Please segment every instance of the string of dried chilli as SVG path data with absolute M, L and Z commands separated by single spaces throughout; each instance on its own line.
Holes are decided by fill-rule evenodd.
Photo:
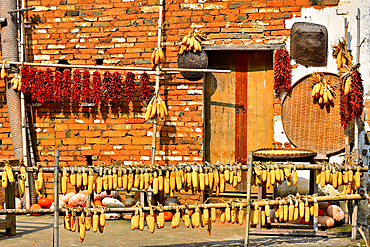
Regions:
M 101 77 L 100 72 L 96 71 L 94 71 L 93 76 L 93 91 L 92 93 L 93 101 L 96 105 L 100 103 L 101 99 L 101 86 L 102 82 L 101 81 Z
M 46 91 L 45 92 L 46 100 L 51 101 L 49 100 L 53 100 L 54 84 L 54 76 L 53 71 L 49 68 L 47 68 L 45 72 Z
M 123 94 L 122 90 L 123 88 L 121 74 L 118 72 L 114 72 L 112 78 L 112 101 L 117 102 L 122 98 Z
M 60 71 L 56 71 L 55 73 L 54 86 L 54 102 L 58 103 L 62 101 L 61 93 L 62 81 L 62 77 L 63 77 L 61 72 Z
M 21 70 L 21 82 L 22 82 L 21 86 L 21 90 L 24 94 L 29 92 L 30 90 L 30 68 L 27 66 L 23 66 Z
M 64 100 L 68 101 L 70 99 L 71 95 L 71 70 L 67 69 L 66 68 L 63 72 L 62 87 L 62 95 Z
M 351 119 L 358 118 L 360 118 L 363 112 L 364 105 L 363 102 L 363 89 L 363 85 L 361 77 L 361 74 L 356 70 L 351 73 L 352 84 L 351 82 L 351 90 L 350 92 L 351 96 L 351 100 L 352 110 Z
M 30 71 L 30 75 L 29 79 L 30 78 L 29 82 L 31 86 L 31 91 L 30 89 L 31 97 L 32 101 L 36 101 L 37 99 L 37 90 L 36 79 L 37 69 L 35 68 L 31 68 Z
M 275 54 L 274 67 L 274 89 L 277 96 L 282 95 L 280 94 L 290 89 L 291 85 L 291 73 L 290 56 L 288 51 L 284 49 L 278 49 Z
M 81 101 L 84 103 L 90 102 L 91 98 L 91 89 L 90 76 L 90 72 L 87 70 L 86 69 L 83 73 L 82 88 L 81 97 Z
M 149 79 L 150 79 L 149 75 L 145 72 L 140 76 L 140 100 L 143 101 L 148 101 L 150 96 L 149 83 Z
M 45 71 L 39 69 L 36 75 L 36 83 L 37 97 L 37 101 L 42 104 L 45 102 L 46 96 L 46 88 L 45 75 Z
M 79 69 L 77 69 L 73 71 L 73 95 L 72 97 L 74 102 L 80 102 L 81 93 L 80 89 L 81 85 L 81 74 Z
M 132 72 L 128 72 L 126 73 L 125 86 L 125 94 L 128 101 L 129 102 L 133 101 L 135 94 L 135 81 L 134 83 L 135 76 Z
M 112 100 L 111 90 L 112 86 L 111 87 L 112 81 L 112 74 L 108 71 L 106 71 L 103 75 L 103 80 L 102 84 L 103 90 L 102 88 L 103 97 L 106 102 L 108 102 Z

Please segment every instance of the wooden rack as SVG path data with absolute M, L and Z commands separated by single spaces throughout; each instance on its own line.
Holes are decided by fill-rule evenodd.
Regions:
M 6 233 L 15 235 L 15 216 L 23 214 L 54 214 L 54 235 L 59 233 L 59 214 L 67 211 L 64 209 L 59 209 L 59 173 L 63 168 L 59 167 L 59 152 L 58 148 L 55 152 L 55 158 L 54 167 L 43 167 L 43 172 L 54 172 L 54 194 L 55 202 L 54 209 L 16 209 L 8 207 L 7 209 L 0 210 L 0 215 L 7 215 L 7 217 L 14 219 L 14 224 L 12 229 L 7 225 L 11 230 Z M 246 221 L 246 237 L 245 242 L 248 246 L 249 234 L 289 235 L 310 236 L 326 236 L 326 232 L 319 232 L 317 221 L 314 225 L 314 231 L 312 232 L 296 230 L 274 231 L 276 230 L 263 230 L 259 228 L 250 230 L 250 208 L 251 204 L 250 191 L 252 171 L 253 165 L 250 158 L 249 164 L 240 166 L 242 170 L 248 170 L 248 176 L 247 201 L 235 201 L 233 202 L 236 207 L 242 205 L 247 208 Z M 172 211 L 178 209 L 193 209 L 197 207 L 201 208 L 205 207 L 224 208 L 231 203 L 229 202 L 225 202 L 223 203 L 204 203 L 196 205 L 188 205 L 166 206 L 161 207 L 161 210 L 166 211 Z M 324 201 L 362 200 L 367 199 L 365 193 L 345 195 L 333 196 L 319 196 L 315 197 L 318 202 Z M 127 208 L 105 208 L 104 213 L 113 213 L 134 212 L 137 207 L 129 207 Z M 259 198 L 257 202 L 258 206 L 262 207 L 267 203 L 272 206 L 281 204 L 279 200 L 261 200 L 264 198 L 260 198 L 263 193 L 259 193 Z M 318 170 L 322 168 L 322 165 L 318 164 L 296 164 L 296 169 L 305 169 Z M 7 191 L 7 198 L 10 198 L 8 202 L 10 206 L 12 200 L 14 203 L 14 183 L 13 186 L 8 186 Z M 21 160 L 9 160 L 9 164 L 13 165 L 13 171 L 19 171 L 19 167 L 21 164 Z M 78 208 L 71 209 L 77 213 L 84 211 L 86 212 L 91 209 L 78 207 Z M 34 167 L 28 167 L 27 172 L 36 172 L 38 168 Z M 314 198 L 314 197 L 306 197 L 309 203 L 314 202 Z M 145 211 L 149 211 L 151 207 L 145 206 L 141 208 Z M 367 171 L 368 167 L 361 167 L 361 171 Z M 98 167 L 94 167 L 94 171 L 98 172 L 100 168 Z M 162 169 L 172 169 L 172 167 L 159 167 Z M 4 161 L 0 160 L 0 166 L 4 165 Z M 262 192 L 262 186 L 259 187 L 259 192 Z M 295 227 L 298 225 L 286 225 L 291 227 Z M 13 190 L 13 195 L 11 195 L 10 190 Z M 95 209 L 99 212 L 102 209 Z M 1 166 L 0 170 L 4 170 Z
M 327 236 L 326 232 L 318 231 L 318 220 L 314 216 L 311 227 L 313 228 L 313 231 L 303 231 L 281 230 L 277 230 L 261 229 L 261 224 L 259 223 L 256 227 L 256 229 L 251 229 L 250 232 L 251 234 L 274 235 L 285 235 L 308 236 Z M 311 164 L 315 160 L 311 159 L 308 160 L 309 164 L 294 164 L 297 170 L 310 170 L 309 189 L 309 194 L 313 194 L 317 193 L 317 186 L 316 181 L 315 170 L 320 170 L 324 166 L 320 164 Z M 343 195 L 335 196 L 334 198 L 331 196 L 324 196 L 316 197 L 318 201 L 342 201 L 355 200 L 353 205 L 357 205 L 358 200 L 362 200 L 366 198 L 365 192 L 362 188 L 358 194 L 354 194 L 350 195 L 352 197 L 347 197 Z M 264 206 L 264 201 L 262 201 L 265 197 L 266 187 L 259 183 L 258 188 L 258 206 Z M 354 241 L 357 231 L 356 227 L 357 225 L 357 212 L 352 215 L 352 238 Z M 351 169 L 356 170 L 358 167 L 360 172 L 368 172 L 368 167 L 361 167 L 352 165 L 347 167 L 351 167 Z M 279 223 L 274 226 L 284 226 L 290 228 L 293 226 L 297 227 L 298 225 L 291 224 L 287 223 Z M 346 166 L 342 165 L 336 165 L 336 168 L 342 171 L 346 169 Z M 279 201 L 273 201 L 269 200 L 269 205 L 278 205 Z M 248 184 L 251 182 L 252 170 L 248 171 L 248 177 L 249 181 Z M 245 244 L 248 245 L 248 240 L 249 230 L 247 225 L 246 240 Z M 250 159 L 250 163 L 252 164 L 253 154 L 252 150 L 249 154 Z M 259 208 L 259 222 L 261 222 L 261 208 Z M 275 161 L 278 163 L 284 164 L 284 162 Z M 246 212 L 250 212 L 250 205 L 249 207 Z M 285 164 L 293 164 L 292 162 L 288 162 Z M 250 197 L 248 202 L 246 203 L 250 203 Z

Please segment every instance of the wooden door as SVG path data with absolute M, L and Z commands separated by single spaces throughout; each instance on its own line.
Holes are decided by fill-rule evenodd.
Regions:
M 232 73 L 207 73 L 205 77 L 205 86 L 204 90 L 205 104 L 205 110 L 204 114 L 205 120 L 205 160 L 211 163 L 233 161 L 247 161 L 248 157 L 248 152 L 262 147 L 272 147 L 273 141 L 273 51 L 249 52 L 227 52 L 213 51 L 207 53 L 209 60 L 208 68 L 225 69 L 231 69 Z

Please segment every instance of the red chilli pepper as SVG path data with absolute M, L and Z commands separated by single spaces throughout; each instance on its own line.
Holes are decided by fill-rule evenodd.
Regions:
M 46 86 L 45 75 L 45 71 L 39 70 L 36 75 L 36 83 L 37 97 L 37 101 L 41 103 L 42 105 L 45 101 L 46 97 Z
M 86 69 L 83 73 L 82 87 L 81 94 L 81 99 L 83 103 L 86 103 L 91 101 L 91 87 L 90 76 L 90 72 L 87 70 Z
M 129 102 L 133 101 L 135 94 L 135 84 L 134 80 L 135 78 L 135 74 L 131 72 L 127 72 L 126 74 L 125 85 L 125 94 L 128 101 Z
M 351 73 L 351 81 L 352 79 L 351 87 L 351 91 L 350 93 L 351 97 L 352 113 L 351 117 L 354 118 L 360 118 L 363 112 L 364 106 L 363 100 L 364 98 L 364 91 L 361 75 L 357 70 Z
M 102 85 L 100 72 L 96 71 L 93 74 L 93 91 L 92 93 L 93 101 L 96 105 L 100 103 L 101 99 L 101 85 Z
M 80 96 L 81 90 L 80 91 L 81 85 L 81 74 L 79 69 L 77 69 L 73 71 L 73 97 L 73 101 L 77 102 L 81 101 L 80 100 L 81 94 Z
M 145 72 L 140 76 L 140 100 L 143 101 L 148 101 L 150 96 L 149 83 L 149 79 L 150 79 L 149 75 Z
M 289 90 L 291 86 L 291 73 L 290 56 L 288 51 L 284 49 L 278 49 L 275 54 L 274 67 L 274 88 L 275 92 L 278 96 L 285 91 Z
M 46 100 L 51 101 L 49 100 L 53 100 L 54 84 L 54 78 L 53 71 L 49 68 L 47 68 L 45 72 L 46 91 Z
M 103 89 L 102 92 L 104 100 L 107 102 L 111 101 L 112 96 L 111 93 L 112 75 L 109 71 L 106 71 L 103 75 L 103 80 L 102 85 Z
M 63 72 L 62 85 L 62 95 L 64 100 L 67 101 L 70 99 L 71 95 L 71 71 L 69 69 L 65 69 Z
M 111 89 L 112 97 L 111 99 L 116 103 L 122 98 L 123 94 L 122 86 L 123 88 L 121 74 L 118 72 L 114 72 L 112 78 L 112 85 Z
M 30 75 L 29 80 L 30 78 L 29 82 L 31 86 L 31 90 L 30 91 L 31 93 L 31 97 L 32 101 L 36 101 L 37 99 L 37 86 L 36 79 L 37 69 L 35 68 L 31 68 L 30 71 Z
M 21 82 L 22 82 L 21 86 L 21 90 L 24 94 L 29 92 L 30 90 L 30 68 L 27 66 L 22 66 L 21 73 Z
M 62 77 L 63 77 L 61 72 L 60 71 L 56 71 L 55 73 L 54 88 L 54 102 L 56 102 L 58 103 L 62 101 L 61 93 L 62 81 Z

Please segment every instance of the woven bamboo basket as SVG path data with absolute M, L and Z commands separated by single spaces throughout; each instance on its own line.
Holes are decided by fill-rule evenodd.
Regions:
M 288 159 L 301 158 L 305 158 L 314 157 L 317 153 L 313 150 L 306 149 L 300 148 L 263 148 L 256 150 L 253 152 L 253 156 L 262 158 L 275 159 Z
M 295 83 L 283 99 L 282 104 L 282 119 L 283 127 L 287 137 L 294 146 L 301 148 L 306 148 L 315 150 L 318 156 L 329 156 L 343 151 L 345 146 L 345 139 L 344 130 L 341 126 L 340 117 L 340 80 L 338 75 L 324 72 L 324 76 L 333 85 L 337 85 L 335 92 L 336 96 L 334 100 L 334 105 L 329 108 L 325 107 L 321 108 L 319 104 L 314 104 L 311 94 L 312 89 L 311 84 L 310 74 L 303 77 Z M 353 131 L 350 130 L 350 140 L 353 139 Z M 353 129 L 353 123 L 348 127 Z

